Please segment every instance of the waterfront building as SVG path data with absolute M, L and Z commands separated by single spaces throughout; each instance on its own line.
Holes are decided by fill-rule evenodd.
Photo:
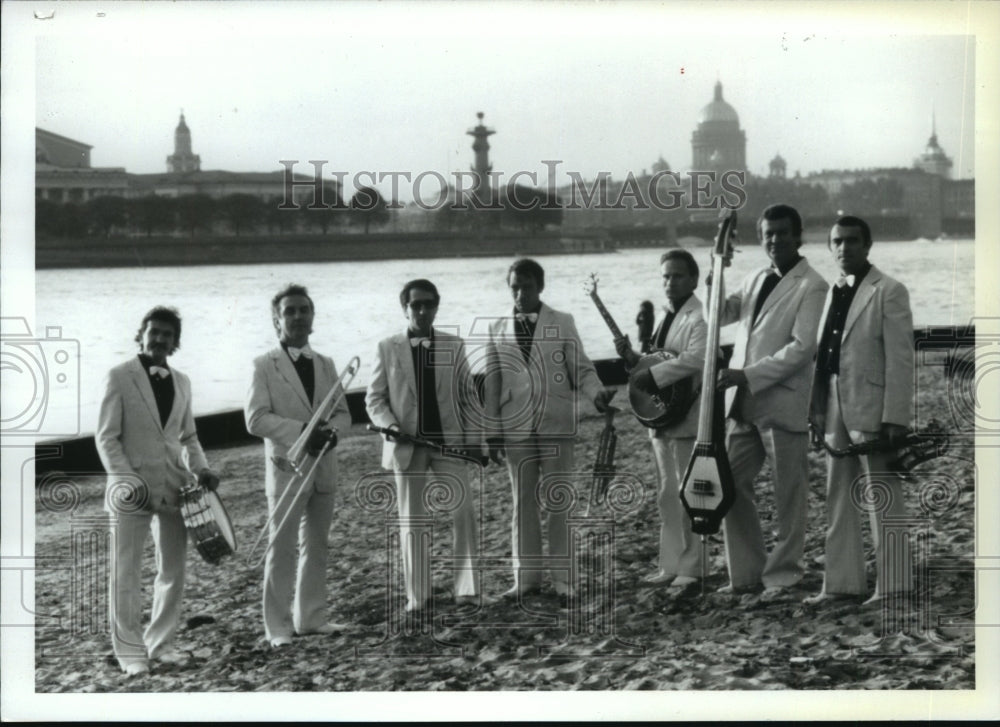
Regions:
M 106 167 L 96 168 L 91 166 L 90 153 L 92 146 L 36 127 L 35 192 L 36 199 L 62 203 L 70 202 L 81 203 L 100 196 L 126 196 L 128 188 L 128 175 L 123 167 Z
M 713 100 L 701 109 L 697 127 L 692 134 L 692 170 L 721 172 L 729 170 L 746 170 L 746 134 L 740 127 L 738 114 L 732 106 L 724 100 L 721 81 L 716 81 Z
M 182 112 L 175 133 L 175 153 L 167 157 L 167 171 L 173 173 L 183 173 L 200 171 L 200 156 L 193 154 L 190 130 L 187 126 Z

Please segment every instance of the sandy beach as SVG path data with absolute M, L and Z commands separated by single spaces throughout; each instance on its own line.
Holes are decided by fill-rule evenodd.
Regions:
M 36 688 L 38 692 L 110 692 L 547 690 L 957 689 L 975 688 L 974 555 L 975 478 L 970 426 L 953 417 L 955 395 L 940 366 L 918 365 L 916 397 L 918 416 L 932 415 L 944 421 L 953 434 L 950 452 L 917 468 L 907 494 L 918 597 L 889 610 L 844 600 L 808 607 L 801 600 L 820 591 L 825 523 L 825 464 L 820 454 L 810 453 L 809 524 L 805 580 L 776 599 L 715 592 L 727 583 L 721 533 L 709 538 L 706 587 L 675 598 L 640 581 L 655 566 L 657 521 L 653 462 L 646 431 L 627 411 L 618 415 L 618 476 L 607 503 L 591 502 L 588 478 L 603 420 L 595 415 L 582 419 L 576 454 L 579 473 L 569 518 L 576 529 L 579 597 L 567 605 L 549 587 L 520 604 L 493 599 L 513 583 L 509 566 L 511 501 L 506 470 L 486 468 L 478 496 L 484 600 L 475 608 L 454 606 L 447 564 L 451 537 L 446 515 L 436 515 L 433 530 L 434 607 L 423 621 L 402 616 L 401 578 L 391 522 L 396 506 L 375 483 L 392 480 L 378 469 L 380 440 L 357 425 L 339 444 L 340 481 L 328 569 L 330 618 L 351 626 L 335 635 L 296 638 L 292 647 L 275 653 L 264 640 L 260 613 L 261 569 L 248 566 L 244 554 L 265 520 L 262 444 L 209 450 L 209 462 L 223 477 L 220 489 L 242 550 L 213 567 L 190 548 L 184 616 L 175 642 L 186 663 L 156 666 L 145 678 L 127 680 L 112 659 L 106 621 L 106 559 L 100 555 L 103 477 L 47 481 L 37 494 L 36 545 L 39 562 L 54 564 L 36 571 Z M 770 483 L 766 466 L 755 484 L 766 540 L 773 540 Z M 147 617 L 153 576 L 152 542 L 143 568 Z M 871 540 L 865 525 L 870 588 L 874 581 Z

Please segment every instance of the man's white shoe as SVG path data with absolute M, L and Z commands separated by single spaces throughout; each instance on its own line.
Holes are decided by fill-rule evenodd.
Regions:
M 674 574 L 668 574 L 662 571 L 657 571 L 642 578 L 642 582 L 652 585 L 662 585 L 673 582 L 676 578 Z
M 149 673 L 149 668 L 147 662 L 143 661 L 136 661 L 128 664 L 123 668 L 126 675 L 131 677 L 138 676 Z
M 288 646 L 293 642 L 290 636 L 278 636 L 270 639 L 270 644 L 272 648 L 279 648 L 283 647 Z
M 154 661 L 160 662 L 165 664 L 176 665 L 187 663 L 188 657 L 185 653 L 173 649 L 169 649 L 162 652 L 153 657 Z

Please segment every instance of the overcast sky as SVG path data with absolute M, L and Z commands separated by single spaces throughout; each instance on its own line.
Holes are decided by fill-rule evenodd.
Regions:
M 442 171 L 467 170 L 472 160 L 468 131 L 480 110 L 497 133 L 490 138 L 493 168 L 508 175 L 518 170 L 536 171 L 544 183 L 546 159 L 563 160 L 561 171 L 574 170 L 589 178 L 604 170 L 616 177 L 650 168 L 661 153 L 675 171 L 691 169 L 691 134 L 719 79 L 747 137 L 747 163 L 751 173 L 766 173 L 768 161 L 780 151 L 791 174 L 831 168 L 910 166 L 929 138 L 933 109 L 940 143 L 954 162 L 954 177 L 975 177 L 973 147 L 975 71 L 974 39 L 942 23 L 942 35 L 929 35 L 927 23 L 915 27 L 823 11 L 823 4 L 787 12 L 779 5 L 594 4 L 402 5 L 143 4 L 112 3 L 71 19 L 63 4 L 36 37 L 36 125 L 92 145 L 92 165 L 163 173 L 182 107 L 204 169 L 259 171 L 278 169 L 280 159 L 328 159 L 330 171 Z

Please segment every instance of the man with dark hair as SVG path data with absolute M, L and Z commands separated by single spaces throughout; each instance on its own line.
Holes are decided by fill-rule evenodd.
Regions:
M 905 435 L 912 416 L 914 357 L 912 316 L 907 288 L 868 262 L 872 241 L 869 226 L 858 217 L 842 216 L 832 226 L 827 243 L 843 274 L 827 295 L 821 324 L 809 415 L 815 438 L 824 437 L 829 446 L 836 449 L 881 439 L 890 445 Z M 863 476 L 869 483 L 876 479 L 887 492 L 885 508 L 870 508 L 870 519 L 876 559 L 876 588 L 868 603 L 877 603 L 887 596 L 911 591 L 911 573 L 889 553 L 882 528 L 884 519 L 898 519 L 906 516 L 901 480 L 888 467 L 890 454 L 882 450 L 861 456 L 827 457 L 827 493 L 828 527 L 826 536 L 824 585 L 820 594 L 805 600 L 812 604 L 834 596 L 861 596 L 867 593 L 863 539 L 858 504 L 852 497 L 853 484 Z
M 474 425 L 474 412 L 479 409 L 462 339 L 433 327 L 441 297 L 429 280 L 419 279 L 405 283 L 400 298 L 408 330 L 379 341 L 365 401 L 369 417 L 377 426 L 398 431 L 402 437 L 385 437 L 382 465 L 395 473 L 407 612 L 421 612 L 430 604 L 432 592 L 429 543 L 421 534 L 422 525 L 429 518 L 427 496 L 429 486 L 440 485 L 448 492 L 447 502 L 457 504 L 454 509 L 454 594 L 457 603 L 473 602 L 479 595 L 479 579 L 473 563 L 479 552 L 474 503 L 474 488 L 467 463 L 428 446 L 416 446 L 406 438 L 415 436 L 450 449 L 482 449 L 480 428 Z
M 95 438 L 96 447 L 108 476 L 105 508 L 115 516 L 113 561 L 110 584 L 110 618 L 113 650 L 120 666 L 130 676 L 148 672 L 150 659 L 177 663 L 183 658 L 169 647 L 180 618 L 185 576 L 186 530 L 180 510 L 180 490 L 195 475 L 200 485 L 215 490 L 219 478 L 210 470 L 198 439 L 192 412 L 190 380 L 183 373 L 168 366 L 167 359 L 179 346 L 180 316 L 173 308 L 156 307 L 145 315 L 137 340 L 140 345 L 139 355 L 112 369 L 106 377 Z M 152 528 L 157 570 L 150 623 L 143 633 L 141 626 L 141 580 L 143 547 Z
M 643 579 L 653 585 L 670 584 L 670 589 L 676 593 L 698 582 L 701 576 L 702 542 L 692 532 L 690 519 L 685 512 L 680 497 L 680 488 L 697 436 L 699 406 L 693 404 L 682 421 L 670 427 L 649 430 L 658 476 L 657 504 L 660 516 L 658 568 Z M 689 251 L 677 247 L 664 253 L 660 259 L 663 290 L 666 298 L 665 315 L 654 333 L 652 351 L 666 351 L 672 357 L 637 374 L 637 386 L 654 392 L 690 376 L 695 387 L 699 387 L 707 344 L 707 329 L 701 301 L 694 295 L 699 275 L 697 262 Z M 615 340 L 616 350 L 630 369 L 641 360 L 626 336 Z
M 340 383 L 333 360 L 312 350 L 309 341 L 315 314 L 313 302 L 304 286 L 289 285 L 272 298 L 272 318 L 281 345 L 254 360 L 252 381 L 248 391 L 245 412 L 247 431 L 265 439 L 266 493 L 270 518 L 269 547 L 264 566 L 263 617 L 266 637 L 274 648 L 290 645 L 292 634 L 323 634 L 346 628 L 327 619 L 326 593 L 327 535 L 332 519 L 337 476 L 337 457 L 331 452 L 336 445 L 338 429 L 350 427 L 351 420 L 345 398 L 341 398 L 330 417 L 312 432 L 306 449 L 311 462 L 329 445 L 309 482 L 278 467 L 274 458 L 286 456 L 330 391 Z M 296 489 L 304 492 L 285 492 L 294 478 Z M 296 539 L 299 553 L 296 568 Z
M 806 525 L 808 485 L 808 450 L 807 417 L 812 360 L 816 350 L 816 331 L 827 285 L 800 254 L 802 223 L 798 212 L 787 205 L 771 205 L 764 210 L 756 226 L 761 245 L 771 264 L 745 277 L 739 291 L 725 298 L 719 324 L 738 323 L 730 367 L 718 372 L 718 389 L 726 389 L 725 410 L 728 417 L 727 450 L 735 485 L 735 499 L 723 522 L 731 591 L 756 590 L 763 583 L 766 598 L 776 597 L 804 576 L 803 554 Z M 766 555 L 752 484 L 765 461 L 769 461 L 773 477 L 777 535 L 773 549 Z
M 484 383 L 490 457 L 499 464 L 506 454 L 514 505 L 512 540 L 515 584 L 504 596 L 520 596 L 540 588 L 543 570 L 551 568 L 555 591 L 563 596 L 570 593 L 569 579 L 567 513 L 555 507 L 555 494 L 549 492 L 558 475 L 574 471 L 574 439 L 577 429 L 576 395 L 581 391 L 600 413 L 606 410 L 612 393 L 602 388 L 594 366 L 584 352 L 572 315 L 548 308 L 539 297 L 544 288 L 544 271 L 536 261 L 522 258 L 511 265 L 506 280 L 514 302 L 513 313 L 492 322 L 489 328 L 490 343 Z M 539 506 L 552 497 L 554 505 L 548 513 L 549 560 L 543 557 Z

